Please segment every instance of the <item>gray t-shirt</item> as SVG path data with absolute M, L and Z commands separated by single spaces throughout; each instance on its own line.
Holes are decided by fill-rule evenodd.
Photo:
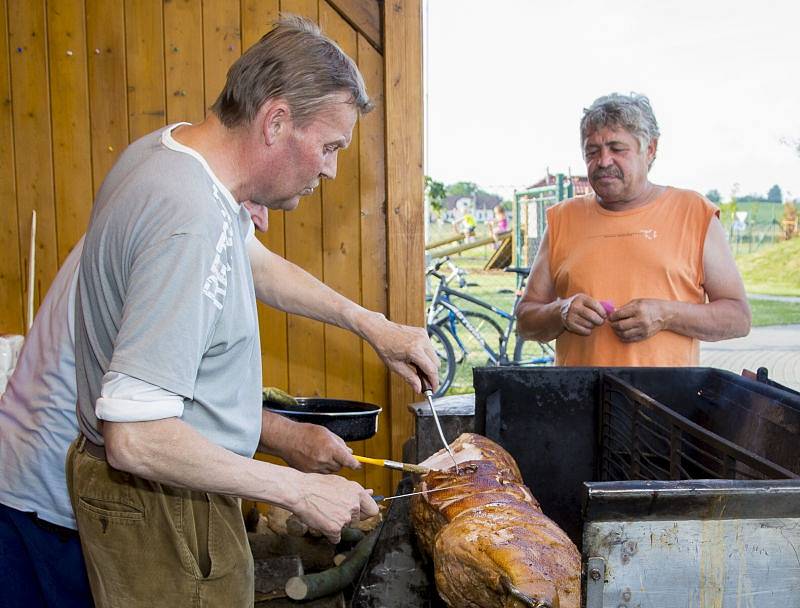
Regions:
M 106 371 L 120 372 L 184 397 L 183 420 L 212 442 L 244 456 L 252 456 L 257 447 L 261 424 L 261 365 L 258 326 L 252 275 L 244 243 L 251 221 L 248 212 L 237 203 L 198 154 L 172 140 L 170 127 L 131 143 L 108 174 L 96 198 L 80 264 L 75 326 L 79 429 L 93 442 L 103 445 L 102 426 L 94 411 Z

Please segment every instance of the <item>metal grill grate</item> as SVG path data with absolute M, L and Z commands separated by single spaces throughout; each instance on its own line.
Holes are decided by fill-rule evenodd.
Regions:
M 602 380 L 601 437 L 601 481 L 643 480 L 724 479 L 774 479 L 797 478 L 794 473 L 706 429 L 674 411 L 612 374 L 605 373 Z

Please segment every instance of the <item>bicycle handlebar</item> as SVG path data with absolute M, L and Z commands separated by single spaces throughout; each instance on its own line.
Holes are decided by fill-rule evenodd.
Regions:
M 529 267 L 512 267 L 511 266 L 504 268 L 504 272 L 515 273 L 525 276 L 529 275 L 531 268 Z

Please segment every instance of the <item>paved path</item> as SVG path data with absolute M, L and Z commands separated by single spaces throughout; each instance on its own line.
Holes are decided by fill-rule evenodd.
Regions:
M 714 367 L 731 371 L 738 374 L 745 368 L 754 372 L 760 367 L 766 367 L 769 371 L 769 378 L 796 390 L 800 390 L 800 325 L 784 325 L 753 328 L 747 337 L 712 343 L 701 343 L 700 361 L 702 366 Z
M 800 303 L 800 297 L 796 296 L 778 296 L 762 294 L 747 294 L 748 299 L 760 300 L 773 301 L 793 303 Z

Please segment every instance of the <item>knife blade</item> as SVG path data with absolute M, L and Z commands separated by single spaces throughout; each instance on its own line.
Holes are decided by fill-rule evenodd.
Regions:
M 433 395 L 432 388 L 421 369 L 417 368 L 419 378 L 420 378 L 422 388 L 432 413 L 433 418 L 439 435 L 445 449 L 451 457 L 455 465 L 456 474 L 460 474 L 458 463 L 455 458 L 452 450 L 444 435 L 442 427 L 436 410 L 433 401 Z

